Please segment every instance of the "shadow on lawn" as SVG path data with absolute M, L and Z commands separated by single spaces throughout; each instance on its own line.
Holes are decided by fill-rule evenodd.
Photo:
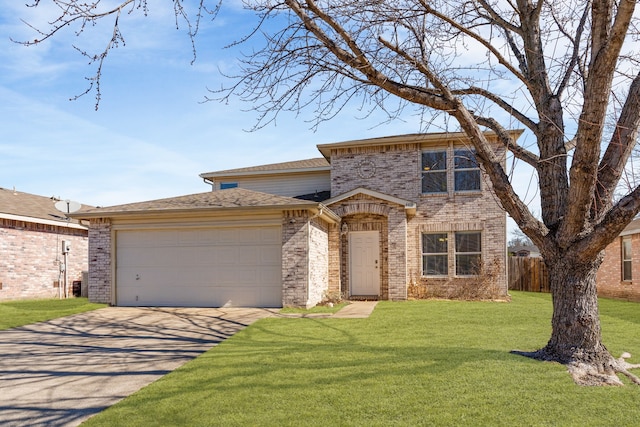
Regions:
M 298 394 L 319 385 L 353 386 L 382 378 L 405 378 L 414 374 L 433 376 L 459 371 L 460 367 L 468 363 L 481 364 L 492 361 L 498 362 L 520 358 L 506 350 L 496 350 L 467 346 L 460 342 L 454 342 L 451 346 L 430 344 L 428 338 L 416 344 L 407 344 L 400 342 L 385 342 L 385 332 L 380 333 L 378 341 L 367 334 L 373 334 L 358 328 L 354 320 L 341 320 L 340 325 L 331 320 L 299 319 L 285 321 L 297 323 L 295 328 L 283 327 L 279 320 L 269 319 L 254 325 L 233 340 L 233 344 L 226 346 L 224 352 L 214 352 L 199 359 L 196 365 L 189 365 L 190 376 L 185 370 L 173 377 L 175 387 L 166 387 L 161 394 L 163 399 L 174 396 L 182 402 L 199 401 L 197 394 L 204 393 L 213 401 L 217 401 L 217 397 L 238 391 L 241 396 L 246 389 L 261 389 L 276 392 L 285 391 Z M 192 400 L 189 393 L 194 393 Z
M 67 426 L 76 425 L 200 354 L 268 313 L 259 310 L 225 309 L 108 308 L 0 332 L 0 418 L 2 425 L 26 425 Z

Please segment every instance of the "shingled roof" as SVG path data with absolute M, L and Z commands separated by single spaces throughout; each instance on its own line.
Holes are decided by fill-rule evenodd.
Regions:
M 60 199 L 53 197 L 47 197 L 6 189 L 0 187 L 0 218 L 39 223 L 57 224 L 63 226 L 70 224 L 64 213 L 57 210 L 54 205 Z M 72 220 L 73 225 L 79 221 Z M 82 206 L 85 209 L 89 206 Z
M 315 208 L 328 210 L 316 202 L 264 193 L 241 188 L 235 188 L 219 191 L 211 191 L 189 195 L 107 207 L 91 209 L 78 214 L 71 214 L 77 218 L 94 218 L 115 216 L 139 213 L 179 212 L 205 210 L 232 210 L 264 208 L 287 209 L 311 209 Z
M 316 158 L 294 161 L 247 167 L 210 172 L 200 174 L 200 177 L 206 178 L 207 177 L 232 176 L 251 174 L 266 174 L 276 172 L 289 172 L 293 173 L 298 172 L 303 172 L 316 169 L 319 170 L 329 170 L 330 166 L 327 160 L 321 157 L 322 158 Z

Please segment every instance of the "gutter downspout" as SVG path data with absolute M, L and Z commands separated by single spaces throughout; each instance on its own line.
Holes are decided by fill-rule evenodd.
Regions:
M 215 182 L 206 178 L 203 178 L 204 183 L 208 185 L 211 185 L 212 188 L 211 191 L 215 191 Z

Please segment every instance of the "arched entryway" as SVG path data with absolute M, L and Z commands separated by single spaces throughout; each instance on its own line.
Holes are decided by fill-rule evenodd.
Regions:
M 341 254 L 341 276 L 342 292 L 351 298 L 382 299 L 388 299 L 388 222 L 387 217 L 381 215 L 367 214 L 355 214 L 342 217 L 341 240 L 340 244 Z
M 407 217 L 415 214 L 415 203 L 363 188 L 357 188 L 327 201 L 326 205 L 341 218 L 339 237 L 336 241 L 338 247 L 340 271 L 340 289 L 343 295 L 352 299 L 363 298 L 375 298 L 387 300 L 405 300 L 407 295 Z M 365 276 L 375 274 L 378 269 L 379 285 L 375 279 L 374 284 L 358 282 Z M 357 264 L 361 261 L 368 262 L 370 267 L 362 268 Z M 378 287 L 377 295 L 368 295 Z M 359 251 L 355 257 L 354 251 Z M 362 249 L 367 245 L 367 250 Z

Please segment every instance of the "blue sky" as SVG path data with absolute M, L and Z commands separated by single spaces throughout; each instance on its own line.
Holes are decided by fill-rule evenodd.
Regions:
M 357 111 L 345 112 L 336 119 L 314 131 L 310 130 L 311 113 L 303 118 L 283 113 L 276 124 L 254 132 L 246 132 L 256 121 L 256 114 L 249 111 L 251 106 L 236 99 L 227 104 L 215 102 L 202 103 L 209 88 L 218 88 L 227 81 L 217 69 L 234 70 L 238 51 L 221 49 L 224 45 L 240 37 L 251 24 L 251 16 L 229 7 L 215 22 L 205 22 L 197 42 L 197 59 L 193 66 L 190 42 L 184 30 L 177 30 L 170 10 L 159 9 L 160 2 L 151 3 L 150 17 L 128 16 L 122 28 L 127 45 L 112 51 L 105 65 L 102 84 L 103 95 L 98 111 L 94 110 L 95 99 L 92 93 L 73 102 L 68 99 L 86 89 L 85 77 L 94 71 L 70 45 L 102 47 L 107 39 L 102 31 L 90 31 L 78 38 L 67 32 L 39 46 L 26 47 L 10 42 L 9 37 L 20 40 L 33 39 L 34 33 L 19 20 L 44 21 L 22 2 L 0 0 L 0 164 L 0 186 L 41 195 L 53 195 L 102 206 L 206 191 L 210 189 L 197 175 L 202 172 L 320 156 L 315 144 L 419 131 L 417 124 L 399 122 L 376 128 L 376 117 L 359 120 Z
M 127 45 L 111 52 L 103 70 L 102 97 L 98 111 L 94 110 L 95 100 L 93 93 L 72 102 L 68 99 L 86 89 L 86 79 L 94 71 L 71 45 L 75 44 L 84 49 L 100 49 L 107 42 L 110 24 L 91 28 L 78 39 L 69 30 L 38 46 L 25 47 L 9 41 L 31 39 L 36 36 L 20 19 L 41 25 L 53 16 L 46 8 L 26 8 L 23 1 L 0 0 L 0 175 L 0 187 L 47 196 L 56 196 L 98 206 L 105 206 L 207 191 L 211 189 L 198 177 L 199 173 L 231 168 L 316 157 L 320 156 L 316 144 L 421 131 L 418 118 L 410 116 L 392 123 L 379 125 L 385 116 L 374 114 L 364 119 L 355 105 L 315 131 L 311 130 L 312 110 L 298 117 L 291 113 L 281 113 L 277 122 L 254 132 L 246 132 L 256 121 L 257 116 L 246 103 L 234 98 L 229 103 L 203 102 L 208 89 L 230 83 L 219 73 L 220 68 L 231 72 L 236 69 L 238 50 L 222 49 L 225 45 L 241 37 L 251 28 L 253 16 L 227 2 L 222 14 L 213 22 L 205 21 L 197 40 L 197 58 L 193 66 L 190 41 L 183 29 L 176 30 L 172 10 L 161 2 L 150 2 L 150 16 L 128 15 L 120 23 Z M 529 175 L 517 179 L 525 192 Z

